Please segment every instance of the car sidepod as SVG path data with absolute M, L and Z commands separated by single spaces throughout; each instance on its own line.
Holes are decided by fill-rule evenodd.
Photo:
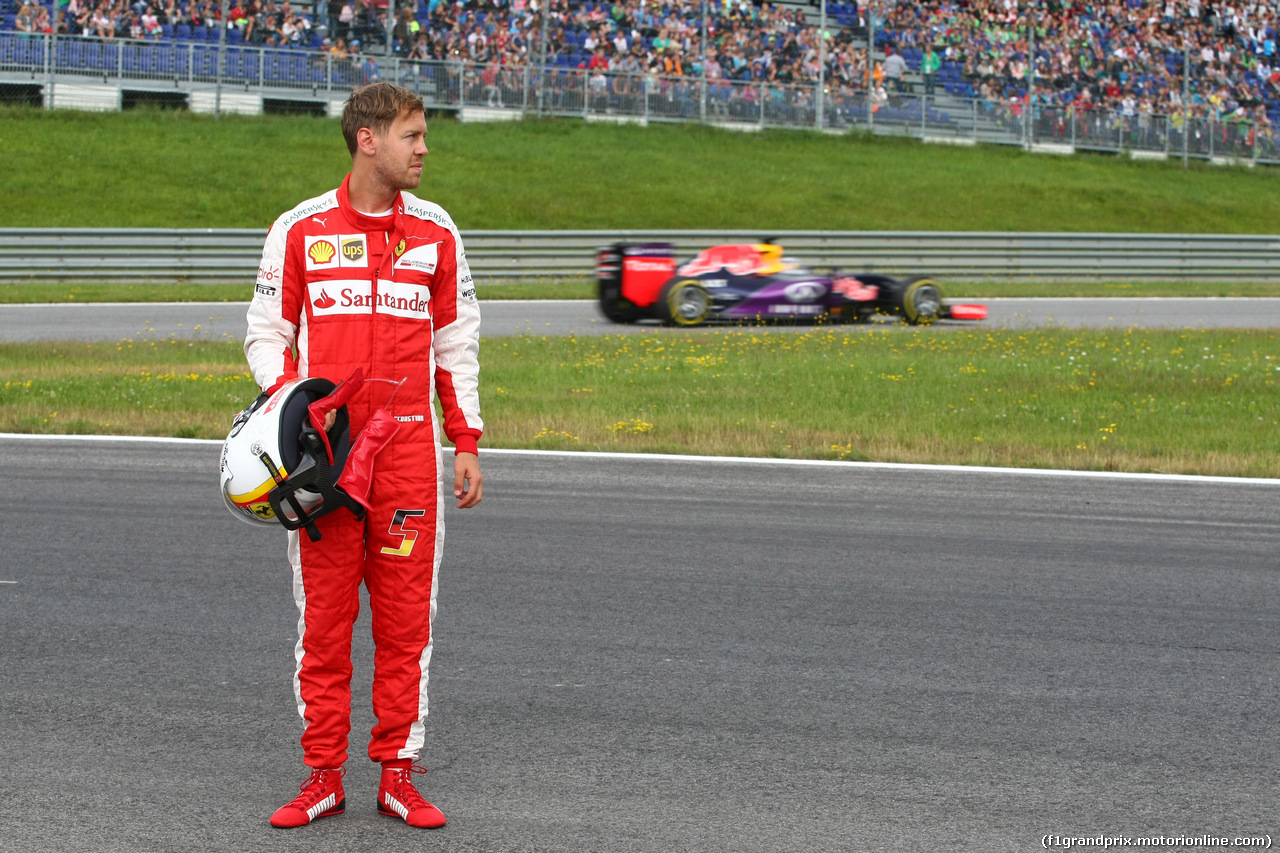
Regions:
M 831 281 L 829 277 L 815 275 L 807 272 L 790 271 L 782 274 L 761 276 L 745 276 L 738 280 L 729 282 L 714 291 L 719 307 L 718 316 L 724 319 L 797 320 L 816 320 L 828 314 L 831 303 Z

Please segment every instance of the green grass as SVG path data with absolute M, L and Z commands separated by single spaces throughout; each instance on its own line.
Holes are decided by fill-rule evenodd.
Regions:
M 1268 331 L 1040 330 L 851 330 L 834 327 L 801 332 L 758 331 L 636 334 L 561 338 L 530 336 L 485 340 L 480 353 L 487 447 L 636 451 L 1180 473 L 1280 477 L 1277 333 Z M 0 345 L 0 431 L 46 433 L 108 433 L 222 438 L 235 412 L 256 394 L 237 343 L 161 343 Z
M 1006 147 L 927 146 L 912 140 L 781 131 L 747 134 L 689 125 L 639 127 L 590 124 L 574 120 L 464 125 L 448 119 L 432 119 L 428 139 L 431 152 L 421 194 L 447 208 L 463 229 L 722 229 L 939 230 L 1271 233 L 1280 219 L 1280 171 L 1133 161 L 1103 156 L 1045 157 Z M 307 117 L 209 118 L 176 112 L 140 111 L 97 113 L 0 108 L 0 143 L 7 164 L 0 172 L 0 227 L 267 227 L 281 212 L 338 184 L 350 163 L 336 120 Z
M 28 433 L 143 435 L 202 438 L 225 437 L 232 416 L 255 397 L 258 389 L 247 369 L 239 343 L 193 343 L 171 340 L 156 342 L 25 344 L 0 344 L 0 431 Z

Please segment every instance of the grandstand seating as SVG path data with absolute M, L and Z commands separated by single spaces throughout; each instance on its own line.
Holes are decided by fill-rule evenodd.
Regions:
M 110 44 L 76 40 L 61 41 L 57 67 L 87 73 L 121 70 L 130 74 L 162 76 L 189 72 L 213 74 L 208 52 L 200 48 L 216 45 L 223 31 L 220 27 L 171 22 L 162 25 L 162 38 L 137 44 L 124 40 Z M 227 70 L 235 79 L 271 81 L 288 87 L 326 82 L 307 55 L 324 47 L 320 28 L 313 28 L 304 43 L 290 44 L 288 53 L 268 58 L 246 44 L 241 29 L 226 29 L 226 46 L 237 51 Z M 933 4 L 927 0 L 917 4 L 898 4 L 876 31 L 876 47 L 897 47 L 908 65 L 911 82 L 917 82 L 923 57 L 922 45 L 933 37 L 925 19 Z M 552 53 L 554 65 L 564 71 L 584 66 L 591 58 L 583 43 L 592 30 L 608 19 L 612 4 L 589 1 L 571 3 L 567 16 L 556 22 L 564 40 Z M 431 39 L 452 39 L 450 46 L 476 26 L 489 29 L 491 36 L 520 30 L 524 23 L 488 8 L 476 11 L 444 4 L 435 13 L 456 15 L 456 30 L 440 32 L 441 18 L 432 19 L 427 0 L 416 0 L 416 16 Z M 1127 64 L 1116 73 L 1123 75 L 1125 91 L 1151 97 L 1164 80 L 1182 76 L 1181 53 L 1153 51 L 1150 67 Z M 936 91 L 952 99 L 978 96 L 980 81 L 958 61 L 947 60 L 937 72 Z M 1275 83 L 1248 78 L 1242 66 L 1230 66 L 1234 86 L 1250 80 L 1270 122 L 1280 122 L 1280 94 Z M 5 39 L 3 62 L 13 65 L 34 65 L 46 50 L 43 39 Z M 758 48 L 770 48 L 776 65 L 789 35 L 804 25 L 801 17 L 790 17 L 759 37 Z M 827 2 L 827 16 L 836 27 L 859 28 L 859 5 L 855 2 Z M 701 3 L 696 0 L 674 0 L 671 15 L 688 22 L 691 38 L 696 40 Z M 0 39 L 14 32 L 20 5 L 17 0 L 0 0 Z M 1006 78 L 996 81 L 999 98 L 1026 98 L 1025 81 Z M 1095 26 L 1097 47 L 1104 53 L 1115 46 L 1111 29 Z M 809 26 L 817 21 L 814 8 L 785 4 L 779 7 L 792 16 L 802 9 Z M 1236 55 L 1262 48 L 1237 29 Z M 1055 103 L 1065 103 L 1077 94 L 1074 89 L 1041 92 Z M 1125 7 L 1164 9 L 1153 0 L 1129 0 Z M 646 31 L 641 42 L 646 50 L 653 50 L 654 31 Z M 526 45 L 536 45 L 536 33 L 520 32 Z M 1271 52 L 1264 61 L 1275 62 L 1273 31 Z M 695 45 L 686 62 L 699 53 Z M 927 112 L 922 119 L 933 121 Z M 719 27 L 732 26 L 731 20 Z

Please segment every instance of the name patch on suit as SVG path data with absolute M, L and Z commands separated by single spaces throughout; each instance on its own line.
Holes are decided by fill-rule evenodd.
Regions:
M 438 264 L 438 251 L 439 241 L 414 247 L 406 251 L 395 260 L 394 269 L 412 269 L 428 274 L 434 274 Z

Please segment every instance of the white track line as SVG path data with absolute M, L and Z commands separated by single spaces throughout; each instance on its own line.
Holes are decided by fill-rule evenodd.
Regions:
M 1171 474 L 1012 468 L 980 466 L 794 459 L 666 454 L 484 448 L 481 455 L 535 456 L 626 461 L 690 462 L 771 466 L 816 467 L 879 470 L 891 470 L 1068 477 L 1246 485 L 1280 486 L 1280 479 Z M 223 442 L 218 440 L 136 436 L 90 435 L 49 435 L 0 433 L 0 440 L 68 442 L 112 442 L 220 446 Z

